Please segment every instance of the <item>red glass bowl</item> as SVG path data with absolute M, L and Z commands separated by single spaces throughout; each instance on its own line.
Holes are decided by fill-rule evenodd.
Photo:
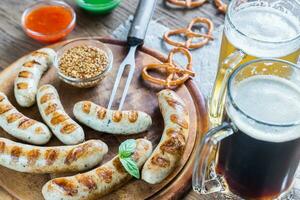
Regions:
M 55 0 L 49 1 L 45 0 L 47 1 L 38 1 L 40 2 L 34 4 L 29 7 L 23 12 L 21 21 L 23 29 L 28 36 L 43 43 L 51 43 L 56 42 L 67 36 L 70 32 L 74 29 L 76 21 L 76 14 L 71 6 L 62 1 L 57 1 Z M 26 26 L 26 19 L 29 14 L 33 11 L 37 9 L 46 6 L 60 6 L 64 8 L 70 12 L 72 16 L 72 19 L 66 28 L 54 33 L 48 34 L 41 33 L 36 31 L 32 30 Z

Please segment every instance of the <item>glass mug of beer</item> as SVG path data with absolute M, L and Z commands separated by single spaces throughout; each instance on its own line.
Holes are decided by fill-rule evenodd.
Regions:
M 239 65 L 258 58 L 280 58 L 296 64 L 300 53 L 300 0 L 232 0 L 229 5 L 225 21 L 222 41 L 219 59 L 219 65 L 214 87 L 209 102 L 209 115 L 211 126 L 219 125 L 222 121 L 223 111 L 226 89 L 226 83 L 233 70 Z
M 227 83 L 227 97 L 225 103 L 225 121 L 220 125 L 212 129 L 207 133 L 198 149 L 196 160 L 193 173 L 193 189 L 201 194 L 205 194 L 217 192 L 221 196 L 216 199 L 255 199 L 259 200 L 282 199 L 291 199 L 293 182 L 300 158 L 300 68 L 296 65 L 287 61 L 276 59 L 261 59 L 251 61 L 242 65 L 235 70 L 230 77 Z

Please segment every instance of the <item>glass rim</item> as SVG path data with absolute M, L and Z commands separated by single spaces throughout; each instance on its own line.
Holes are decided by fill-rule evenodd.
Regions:
M 234 0 L 230 2 L 228 6 L 228 11 L 226 15 L 226 17 L 231 27 L 239 34 L 252 40 L 263 43 L 270 44 L 284 44 L 289 43 L 295 41 L 299 39 L 300 41 L 300 32 L 294 37 L 290 39 L 286 40 L 277 41 L 273 41 L 261 40 L 251 37 L 238 29 L 234 24 L 231 19 L 232 17 L 232 13 L 233 9 L 232 8 Z
M 290 127 L 300 125 L 300 119 L 299 121 L 295 121 L 291 123 L 281 123 L 283 124 L 277 123 L 272 123 L 259 120 L 258 120 L 244 112 L 235 102 L 233 98 L 232 93 L 233 81 L 236 76 L 241 70 L 250 65 L 254 63 L 265 62 L 270 62 L 283 63 L 288 65 L 300 71 L 300 66 L 297 65 L 288 61 L 287 61 L 280 59 L 262 58 L 264 59 L 256 59 L 245 63 L 241 65 L 236 69 L 234 71 L 230 76 L 227 83 L 228 93 L 227 91 L 227 96 L 230 103 L 234 108 L 237 111 L 247 118 L 255 122 L 256 123 L 272 127 Z
M 84 1 L 85 0 L 76 0 L 76 1 L 79 5 L 86 6 L 88 8 L 93 8 L 100 9 L 104 8 L 103 9 L 114 6 L 120 3 L 122 1 L 120 0 L 111 0 L 111 2 L 102 3 L 96 4 L 89 3 Z

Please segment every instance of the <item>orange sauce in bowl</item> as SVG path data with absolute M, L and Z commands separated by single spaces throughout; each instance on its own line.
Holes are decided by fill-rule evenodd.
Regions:
M 60 40 L 72 31 L 75 25 L 74 21 L 74 16 L 70 9 L 63 6 L 55 5 L 44 5 L 46 6 L 41 6 L 37 8 L 30 11 L 25 18 L 24 27 L 27 34 L 31 37 L 42 42 L 54 42 Z

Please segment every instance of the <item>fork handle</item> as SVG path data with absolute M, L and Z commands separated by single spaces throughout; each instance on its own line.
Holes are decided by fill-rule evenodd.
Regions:
M 140 0 L 138 6 L 137 10 L 136 10 L 134 18 L 128 35 L 127 42 L 129 46 L 135 46 L 142 45 L 144 41 L 145 37 L 148 27 L 150 21 L 154 12 L 156 3 L 157 0 Z

